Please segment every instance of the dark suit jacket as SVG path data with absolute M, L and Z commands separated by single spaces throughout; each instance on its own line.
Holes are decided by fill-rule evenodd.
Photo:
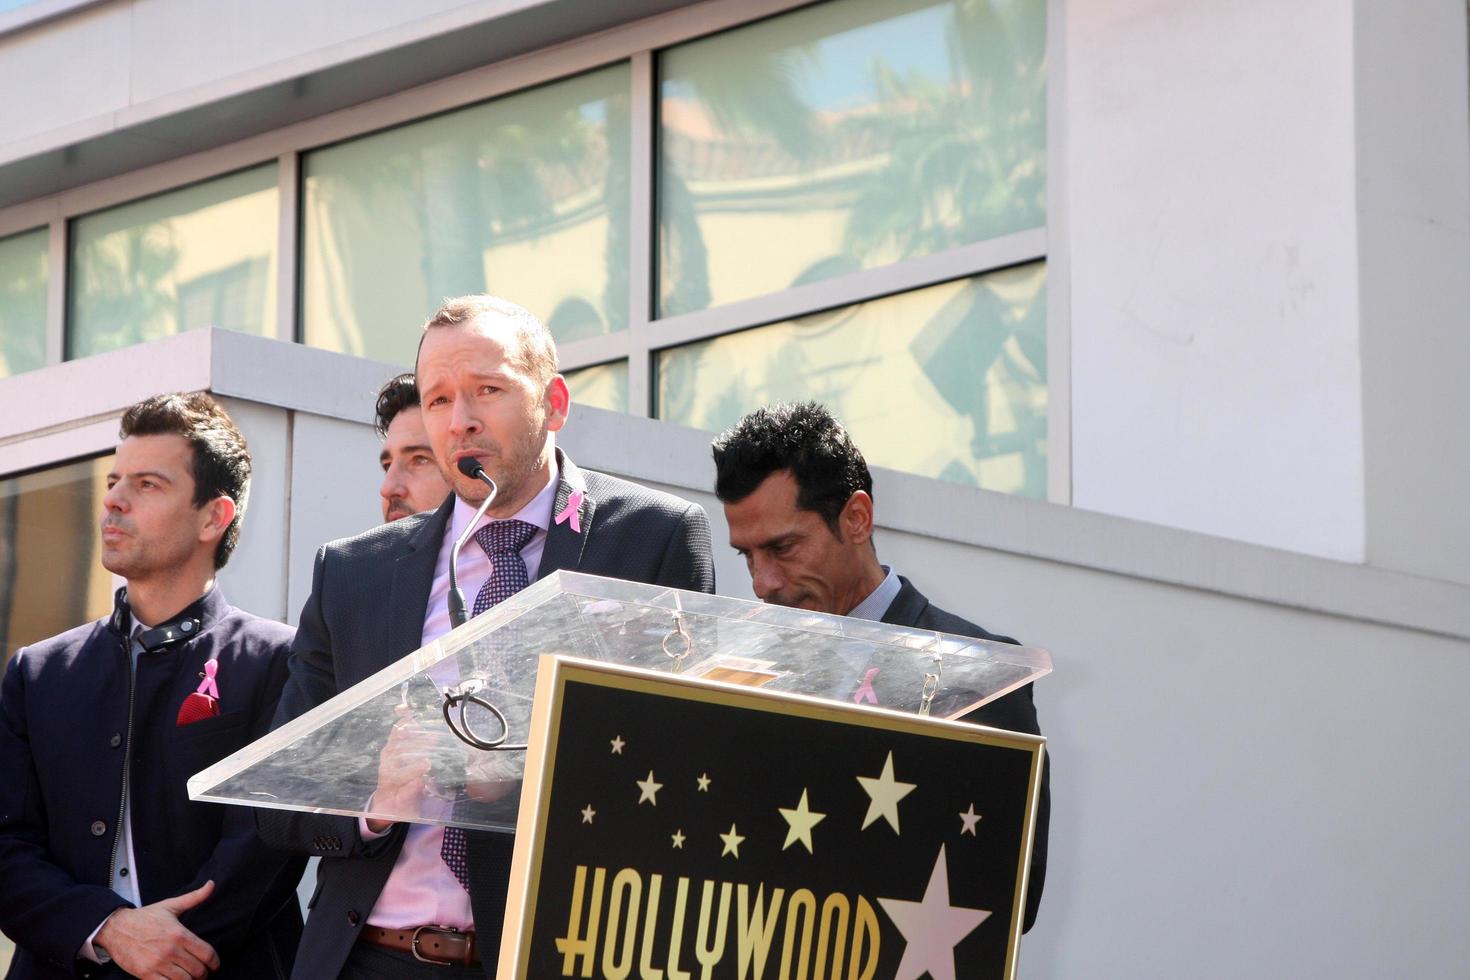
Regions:
M 184 893 L 214 879 L 213 897 L 183 915 L 181 922 L 216 948 L 223 964 L 217 978 L 283 976 L 289 971 L 302 928 L 295 890 L 304 861 L 268 850 L 257 838 L 250 809 L 188 800 L 186 779 L 267 733 L 285 677 L 293 629 L 233 609 L 217 587 L 180 615 L 202 621 L 194 638 L 138 657 L 129 724 L 131 658 L 125 614 L 99 620 L 17 652 L 5 674 L 0 703 L 0 926 L 18 945 L 8 977 L 121 976 L 121 970 L 74 959 L 83 942 L 111 911 L 128 904 L 109 887 L 125 767 L 128 762 L 134 856 L 144 905 Z M 199 685 L 204 663 L 217 658 L 221 715 L 177 727 L 179 706 Z
M 882 622 L 1012 644 L 1019 643 L 1015 639 L 990 633 L 977 625 L 935 607 L 905 578 L 900 576 L 901 590 L 882 618 Z M 961 720 L 1000 729 L 1036 735 L 1041 735 L 1033 700 L 1032 685 L 1028 684 L 964 716 Z M 1041 790 L 1036 816 L 1033 849 L 1024 917 L 1023 931 L 1029 931 L 1035 921 L 1043 890 L 1046 867 L 1050 805 L 1049 784 L 1049 752 L 1043 763 Z
M 303 609 L 291 664 L 291 674 L 275 723 L 282 725 L 420 647 L 423 625 L 436 562 L 456 499 L 451 495 L 435 513 L 415 515 L 325 546 L 317 553 L 312 592 Z M 558 450 L 560 478 L 552 513 L 561 514 L 574 490 L 585 493 L 579 512 L 581 533 L 573 533 L 568 522 L 550 525 L 537 577 L 563 569 L 706 592 L 715 589 L 708 520 L 696 504 L 615 478 L 578 468 Z M 260 833 L 274 846 L 323 857 L 294 976 L 312 979 L 337 977 L 401 850 L 405 829 L 401 824 L 386 837 L 364 843 L 356 818 L 269 810 L 256 813 Z M 472 907 L 488 976 L 493 976 L 505 899 L 504 889 L 513 841 L 509 834 L 469 833 L 467 839 Z

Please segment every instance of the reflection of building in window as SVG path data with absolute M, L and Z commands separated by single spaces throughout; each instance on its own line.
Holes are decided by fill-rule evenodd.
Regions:
M 625 330 L 628 313 L 630 146 L 628 108 L 629 68 L 620 64 L 312 152 L 303 158 L 302 312 L 306 343 L 396 363 L 412 364 L 418 327 L 445 296 L 488 291 L 510 297 L 547 322 L 560 342 Z
M 0 480 L 0 641 L 6 661 L 19 648 L 103 616 L 111 607 L 112 577 L 99 563 L 98 523 L 106 478 L 112 459 L 110 455 Z
M 68 354 L 79 357 L 167 336 L 198 326 L 214 325 L 265 336 L 274 336 L 279 209 L 276 166 L 266 165 L 79 217 L 71 225 L 72 273 L 69 281 Z M 217 299 L 184 295 L 189 285 L 217 279 Z M 239 266 L 263 265 L 264 273 L 240 273 Z
M 843 420 L 871 463 L 964 484 L 1041 498 L 1046 494 L 1045 264 L 1033 263 L 659 351 L 656 383 L 658 417 L 715 432 L 733 424 L 744 413 L 767 403 L 813 399 L 826 404 Z
M 179 285 L 177 321 L 180 330 L 211 326 L 240 330 L 246 329 L 257 320 L 269 289 L 270 263 L 266 256 L 244 260 L 214 272 L 201 275 Z

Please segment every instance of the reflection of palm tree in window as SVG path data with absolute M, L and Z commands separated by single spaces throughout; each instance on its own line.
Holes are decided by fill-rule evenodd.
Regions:
M 171 229 L 166 223 L 127 228 L 77 247 L 74 259 L 74 314 L 85 326 L 85 335 L 72 339 L 83 347 L 72 354 L 98 353 L 165 336 L 175 332 L 175 300 L 171 283 L 180 252 Z
M 45 361 L 45 335 L 47 284 L 45 234 L 36 237 L 38 244 L 32 256 L 24 261 L 0 261 L 0 326 L 0 378 L 42 366 Z M 0 248 L 9 244 L 0 242 Z
M 903 78 L 880 61 L 874 68 L 880 96 L 873 112 L 849 118 L 841 125 L 863 131 L 870 145 L 886 148 L 887 163 L 856 199 L 847 225 L 846 248 L 859 256 L 924 254 L 1040 225 L 1044 220 L 1045 173 L 1044 56 L 1043 18 L 1022 2 L 998 9 L 986 0 L 958 0 L 952 5 L 947 84 L 917 73 Z
M 522 284 L 498 277 L 495 248 L 546 239 L 559 231 L 604 216 L 620 224 L 626 242 L 626 189 L 611 202 L 597 192 L 610 184 L 608 126 L 626 128 L 626 96 L 619 109 L 608 104 L 606 76 L 599 74 L 553 84 L 372 137 L 333 160 L 334 150 L 323 151 L 323 174 L 311 177 L 317 227 L 325 227 L 311 260 L 325 273 L 319 287 L 327 312 L 309 324 L 312 341 L 371 356 L 411 360 L 413 329 L 445 296 L 498 290 L 513 300 L 523 298 Z M 626 292 L 620 306 L 608 305 L 607 318 L 626 323 Z M 547 252 L 546 265 L 554 269 L 559 257 Z M 611 280 L 627 278 L 622 268 Z M 409 269 L 419 274 L 405 281 Z

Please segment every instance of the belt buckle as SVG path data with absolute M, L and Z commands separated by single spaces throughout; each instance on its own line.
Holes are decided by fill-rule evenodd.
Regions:
M 458 930 L 453 927 L 443 927 L 431 925 L 422 925 L 415 928 L 411 938 L 411 946 L 410 950 L 414 958 L 418 961 L 434 965 L 453 966 L 458 965 L 457 961 L 436 959 L 426 956 L 419 951 L 420 935 L 425 929 L 441 933 L 458 934 Z

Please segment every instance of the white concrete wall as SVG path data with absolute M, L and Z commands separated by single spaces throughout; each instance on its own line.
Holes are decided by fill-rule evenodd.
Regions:
M 388 31 L 381 45 L 393 44 L 392 30 L 474 2 L 470 0 L 417 0 L 410 6 L 390 0 L 218 0 L 114 0 L 0 38 L 0 92 L 34 92 L 38 79 L 45 79 L 45 98 L 0 98 L 0 160 L 12 157 L 9 146 L 45 147 L 110 129 L 132 112 L 166 111 L 168 101 L 183 107 L 200 100 L 202 87 L 224 91 L 252 87 L 270 78 L 272 66 L 308 56 L 320 64 L 371 51 L 376 45 L 361 40 Z M 359 41 L 352 51 L 336 54 L 331 49 Z
M 1470 724 L 1459 703 L 1470 684 L 1470 634 L 1373 623 L 1225 591 L 1182 586 L 1168 580 L 1194 545 L 1210 553 L 1203 563 L 1222 570 L 1238 564 L 1228 543 L 1193 537 L 1179 541 L 1132 522 L 1088 516 L 1093 534 L 1056 526 L 1067 509 L 1028 501 L 1011 511 L 1018 527 L 992 531 L 994 496 L 880 471 L 877 486 L 878 550 L 942 607 L 1051 651 L 1056 670 L 1037 684 L 1038 711 L 1053 757 L 1053 810 L 1046 892 L 1037 926 L 1023 941 L 1021 977 L 1038 978 L 1237 980 L 1242 977 L 1342 978 L 1461 978 L 1470 953 L 1462 912 L 1470 901 Z M 708 488 L 712 479 L 705 434 L 585 411 L 562 440 L 582 465 L 621 473 L 701 502 L 711 516 L 720 593 L 750 598 L 749 577 L 727 544 L 727 526 Z M 1259 549 L 1256 579 L 1325 578 L 1342 565 Z M 1100 549 L 1132 551 L 1141 563 L 1133 573 L 1086 567 Z M 954 540 L 963 533 L 1007 541 L 1005 550 Z M 1050 541 L 1054 534 L 1083 542 L 1074 556 Z M 970 521 L 961 534 L 949 517 Z
M 1403 5 L 1357 0 L 1355 20 L 1356 169 L 1367 518 L 1367 560 L 1373 565 L 1470 583 L 1470 397 L 1464 381 L 1470 364 L 1470 99 L 1464 0 L 1425 0 Z
M 1065 155 L 1066 195 L 1051 206 L 1066 208 L 1069 228 L 1073 503 L 1077 507 L 1350 561 L 1364 558 L 1364 497 L 1356 273 L 1352 8 L 1340 0 L 1074 0 L 1061 18 L 1065 61 L 1057 74 L 1065 90 L 1064 145 L 1050 148 Z

